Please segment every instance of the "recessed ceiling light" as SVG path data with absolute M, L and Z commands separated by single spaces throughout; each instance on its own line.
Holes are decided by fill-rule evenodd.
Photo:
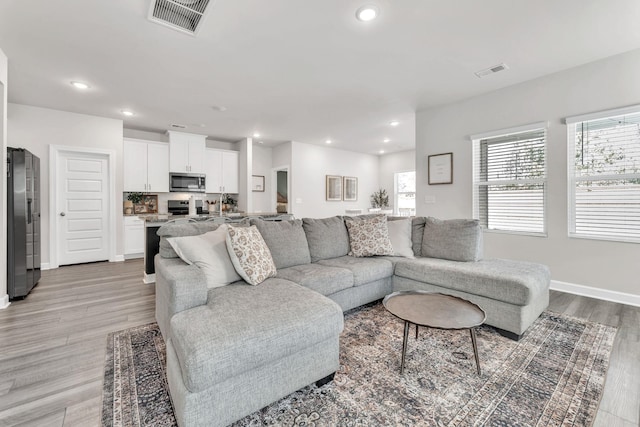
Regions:
M 399 121 L 395 120 L 391 121 L 389 124 L 390 126 L 395 127 L 399 125 Z
M 391 142 L 390 141 L 390 139 L 388 138 L 386 138 L 382 141 L 385 143 Z
M 256 132 L 254 134 L 253 132 L 253 136 L 254 138 L 258 138 L 260 137 L 260 133 Z
M 227 107 L 223 106 L 214 105 L 213 104 L 212 109 L 216 111 L 223 112 L 227 110 Z
M 365 22 L 371 21 L 375 19 L 378 15 L 378 7 L 370 5 L 366 5 L 359 8 L 356 12 L 356 16 L 358 20 Z
M 384 150 L 380 150 L 379 153 L 379 154 L 383 154 L 386 152 Z
M 79 89 L 84 90 L 89 88 L 90 86 L 84 82 L 74 81 L 69 82 L 76 88 Z
M 134 115 L 134 113 L 132 111 L 128 110 L 123 110 L 120 112 L 124 115 L 129 117 Z
M 327 144 L 331 144 L 332 142 L 332 140 L 328 139 L 324 142 Z

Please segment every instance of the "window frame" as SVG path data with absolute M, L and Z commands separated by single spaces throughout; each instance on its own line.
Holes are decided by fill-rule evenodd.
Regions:
M 476 179 L 479 175 L 478 169 L 480 162 L 476 157 L 476 153 L 481 151 L 479 147 L 482 140 L 504 136 L 526 133 L 538 130 L 542 130 L 544 134 L 544 173 L 543 178 L 539 179 L 507 180 L 498 183 L 498 185 L 537 183 L 541 183 L 543 191 L 542 205 L 542 220 L 543 224 L 542 231 L 537 232 L 518 230 L 506 230 L 490 228 L 482 226 L 483 232 L 523 236 L 548 238 L 548 126 L 548 122 L 543 121 L 520 126 L 491 131 L 472 135 L 469 137 L 472 143 L 472 192 L 473 214 L 473 219 L 480 219 L 479 189 L 481 185 L 490 185 L 488 184 L 482 184 Z
M 567 237 L 574 239 L 582 239 L 604 241 L 628 243 L 640 243 L 640 240 L 625 238 L 621 236 L 605 235 L 589 235 L 576 232 L 576 183 L 579 181 L 588 180 L 588 178 L 578 178 L 575 173 L 575 140 L 578 125 L 585 122 L 608 118 L 612 118 L 634 114 L 640 114 L 640 104 L 619 108 L 606 110 L 574 116 L 566 117 L 564 121 L 566 126 L 567 158 Z M 627 176 L 632 174 L 618 176 L 606 175 L 599 176 L 599 180 L 608 180 L 629 178 L 634 179 L 635 177 Z M 598 176 L 590 175 L 591 178 Z
M 414 179 L 418 180 L 417 179 L 416 169 L 408 170 L 398 171 L 394 172 L 394 215 L 400 215 L 399 207 L 398 194 L 407 194 L 412 192 L 398 192 L 398 175 L 408 173 L 414 173 Z M 413 192 L 414 194 L 414 206 L 413 210 L 415 215 L 417 208 L 417 180 L 416 183 L 416 187 Z

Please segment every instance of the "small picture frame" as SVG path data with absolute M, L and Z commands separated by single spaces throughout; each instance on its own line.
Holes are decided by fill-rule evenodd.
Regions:
M 256 175 L 252 175 L 252 191 L 255 192 L 264 192 L 265 190 L 265 178 L 264 176 Z
M 158 195 L 145 195 L 143 199 L 143 204 L 145 205 L 146 209 L 145 213 L 157 213 L 158 211 Z
M 326 201 L 342 201 L 342 176 L 326 175 Z
M 358 181 L 357 177 L 347 177 L 346 175 L 343 179 L 343 201 L 357 201 L 358 185 Z
M 445 153 L 434 155 L 428 155 L 428 185 L 453 184 L 453 152 L 449 153 Z
M 134 214 L 139 214 L 148 213 L 147 210 L 147 205 L 144 203 L 138 203 L 134 204 Z

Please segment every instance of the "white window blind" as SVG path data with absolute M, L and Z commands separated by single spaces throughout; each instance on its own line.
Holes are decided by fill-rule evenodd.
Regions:
M 542 128 L 534 128 L 516 132 L 473 139 L 474 149 L 474 215 L 486 229 L 522 233 L 544 235 L 546 231 L 545 213 L 546 171 L 546 130 Z
M 621 241 L 640 242 L 640 107 L 634 111 L 627 111 L 623 114 L 592 118 L 573 122 L 568 118 L 569 202 L 569 235 L 573 237 L 581 237 Z

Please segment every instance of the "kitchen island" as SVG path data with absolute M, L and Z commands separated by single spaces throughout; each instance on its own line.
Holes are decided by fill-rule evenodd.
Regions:
M 144 246 L 144 276 L 143 280 L 145 284 L 155 283 L 155 272 L 154 257 L 159 251 L 160 238 L 157 234 L 158 229 L 164 224 L 170 221 L 175 222 L 206 221 L 211 221 L 215 223 L 235 223 L 240 222 L 248 218 L 258 218 L 271 221 L 280 221 L 293 219 L 293 215 L 289 214 L 269 213 L 262 212 L 260 213 L 232 213 L 220 215 L 218 214 L 205 214 L 192 216 L 186 215 L 175 215 L 169 214 L 147 215 L 139 217 L 145 221 Z

